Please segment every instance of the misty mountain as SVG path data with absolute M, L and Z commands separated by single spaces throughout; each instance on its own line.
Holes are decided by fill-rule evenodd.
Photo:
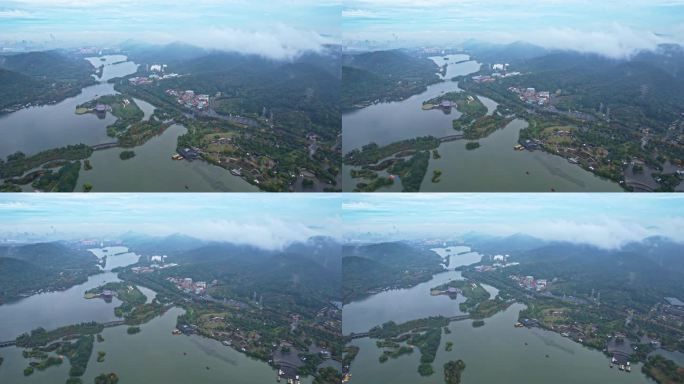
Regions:
M 94 71 L 93 66 L 87 61 L 80 57 L 72 56 L 60 51 L 52 50 L 54 51 L 40 51 L 0 56 L 0 68 L 16 72 L 37 79 L 41 79 L 51 81 L 66 81 L 87 79 Z
M 174 234 L 167 236 L 150 236 L 143 234 L 128 232 L 119 238 L 131 251 L 144 256 L 161 255 L 165 254 L 170 255 L 198 248 L 206 244 L 207 242 L 190 236 L 179 234 Z
M 158 45 L 132 41 L 127 41 L 120 45 L 121 49 L 125 52 L 129 59 L 139 64 L 160 64 L 158 63 L 171 64 L 194 59 L 206 55 L 208 51 L 202 48 L 188 44 L 178 42 L 162 45 Z
M 295 243 L 282 250 L 265 250 L 252 246 L 217 242 L 205 243 L 197 248 L 186 250 L 175 250 L 168 253 L 168 261 L 181 264 L 173 268 L 166 269 L 161 272 L 164 276 L 190 277 L 195 280 L 210 281 L 217 280 L 219 284 L 211 289 L 210 294 L 216 298 L 231 298 L 238 297 L 244 300 L 251 300 L 255 292 L 264 298 L 264 305 L 275 310 L 308 312 L 312 314 L 324 307 L 329 301 L 341 299 L 340 246 L 335 240 L 323 237 L 316 237 L 302 243 Z
M 471 247 L 473 250 L 486 255 L 505 254 L 514 255 L 540 247 L 549 242 L 524 234 L 518 234 L 502 237 L 471 232 L 460 237 L 465 244 Z
M 473 58 L 485 63 L 507 63 L 523 61 L 543 56 L 549 53 L 548 49 L 525 42 L 516 42 L 509 44 L 497 44 L 482 42 L 474 40 L 470 40 L 462 44 L 463 49 L 470 54 Z
M 580 53 L 571 51 L 555 51 L 548 54 L 512 64 L 514 70 L 523 72 L 522 75 L 502 80 L 502 86 L 514 86 L 522 84 L 527 87 L 561 92 L 558 108 L 595 112 L 601 104 L 610 108 L 612 120 L 630 128 L 639 129 L 645 126 L 662 132 L 674 121 L 680 117 L 681 107 L 684 103 L 684 75 L 684 55 L 680 49 L 664 46 L 657 52 L 643 52 L 630 59 L 610 59 L 600 55 Z
M 512 254 L 510 260 L 520 262 L 518 266 L 507 268 L 505 274 L 531 275 L 538 278 L 557 279 L 553 286 L 554 293 L 578 296 L 589 296 L 592 290 L 600 291 L 602 300 L 609 305 L 635 307 L 645 310 L 659 302 L 666 296 L 680 297 L 682 293 L 681 288 L 681 277 L 684 272 L 684 245 L 667 239 L 653 237 L 640 242 L 629 243 L 619 249 L 602 249 L 592 245 L 563 242 L 549 242 L 543 246 Z

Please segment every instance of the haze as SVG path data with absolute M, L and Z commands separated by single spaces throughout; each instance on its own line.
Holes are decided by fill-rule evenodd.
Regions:
M 350 241 L 380 241 L 434 238 L 456 239 L 463 234 L 478 233 L 493 236 L 527 235 L 546 240 L 589 244 L 608 249 L 618 248 L 630 242 L 638 242 L 653 236 L 660 236 L 684 243 L 684 198 L 676 196 L 599 194 L 461 194 L 449 195 L 424 193 L 419 195 L 405 196 L 396 194 L 346 195 L 343 201 L 344 238 Z
M 116 44 L 130 40 L 158 44 L 180 42 L 207 48 L 259 55 L 274 59 L 288 59 L 306 52 L 320 51 L 323 45 L 337 42 L 340 32 L 340 3 L 327 1 L 289 0 L 253 2 L 241 0 L 218 1 L 214 0 L 188 0 L 169 2 L 164 1 L 98 0 L 91 1 L 77 0 L 11 0 L 0 3 L 0 49 L 11 49 L 17 41 L 45 48 L 59 48 L 90 44 L 99 46 Z
M 0 239 L 7 241 L 43 241 L 101 237 L 114 237 L 130 231 L 155 236 L 182 234 L 201 239 L 243 244 L 271 250 L 284 247 L 291 243 L 304 241 L 313 236 L 338 236 L 340 198 L 335 196 L 235 194 L 152 194 L 56 195 L 30 195 L 0 196 Z
M 660 43 L 682 43 L 684 39 L 684 1 L 678 0 L 597 1 L 579 0 L 560 1 L 556 0 L 488 0 L 484 1 L 466 0 L 455 1 L 443 0 L 428 1 L 424 0 L 349 0 L 344 3 L 342 22 L 344 42 L 351 45 L 367 43 L 388 47 L 402 47 L 428 44 L 453 46 L 472 39 L 486 42 L 503 44 L 522 41 L 554 49 L 565 49 L 604 55 L 613 58 L 627 58 L 643 50 L 654 50 Z

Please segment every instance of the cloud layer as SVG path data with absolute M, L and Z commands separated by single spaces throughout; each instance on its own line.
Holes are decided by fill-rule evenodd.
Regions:
M 313 236 L 340 237 L 340 197 L 330 196 L 265 195 L 257 194 L 190 194 L 186 195 L 164 194 L 124 194 L 49 196 L 37 195 L 0 196 L 0 240 L 28 241 L 66 240 L 88 238 L 113 238 L 129 231 L 155 236 L 165 236 L 178 233 L 202 239 L 248 245 L 270 250 L 281 249 L 291 243 L 304 241 Z
M 497 43 L 524 41 L 550 48 L 566 49 L 600 54 L 614 58 L 626 58 L 641 50 L 652 50 L 662 43 L 684 44 L 684 1 L 677 0 L 629 1 L 608 0 L 600 2 L 584 0 L 515 0 L 487 0 L 483 1 L 467 0 L 454 1 L 442 0 L 429 1 L 417 0 L 348 0 L 344 5 L 342 16 L 344 41 L 348 44 L 355 45 L 368 40 L 377 45 L 390 47 L 434 44 L 457 46 L 463 41 L 474 39 Z
M 219 0 L 173 1 L 150 0 L 146 2 L 127 0 L 116 1 L 112 0 L 9 0 L 0 4 L 0 44 L 28 40 L 36 46 L 48 48 L 84 45 L 110 46 L 129 39 L 151 43 L 183 42 L 201 47 L 259 55 L 275 59 L 286 59 L 311 51 L 320 51 L 324 44 L 340 42 L 340 2 L 300 0 L 278 0 L 266 2 L 253 2 L 242 0 Z
M 684 243 L 684 196 L 659 197 L 601 194 L 521 194 L 514 195 L 504 194 L 423 194 L 411 196 L 398 196 L 391 194 L 369 196 L 353 195 L 345 197 L 343 205 L 344 238 L 350 241 L 371 241 L 427 239 L 437 238 L 456 239 L 465 234 L 473 232 L 494 236 L 508 236 L 516 234 L 524 234 L 547 240 L 589 244 L 608 249 L 619 248 L 630 242 L 638 242 L 653 236 L 661 236 Z

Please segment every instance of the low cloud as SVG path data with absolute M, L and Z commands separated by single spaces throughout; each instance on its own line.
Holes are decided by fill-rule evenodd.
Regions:
M 658 45 L 666 43 L 682 43 L 682 39 L 658 35 L 654 32 L 638 30 L 615 23 L 600 29 L 588 30 L 582 30 L 570 28 L 549 28 L 521 36 L 525 41 L 548 48 L 570 50 L 586 53 L 596 53 L 610 58 L 621 59 L 629 58 L 642 51 L 653 51 L 657 49 Z

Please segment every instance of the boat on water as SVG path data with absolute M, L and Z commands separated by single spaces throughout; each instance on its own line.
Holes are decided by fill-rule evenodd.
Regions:
M 242 176 L 241 169 L 235 169 L 235 168 L 230 170 L 230 173 L 235 176 Z

